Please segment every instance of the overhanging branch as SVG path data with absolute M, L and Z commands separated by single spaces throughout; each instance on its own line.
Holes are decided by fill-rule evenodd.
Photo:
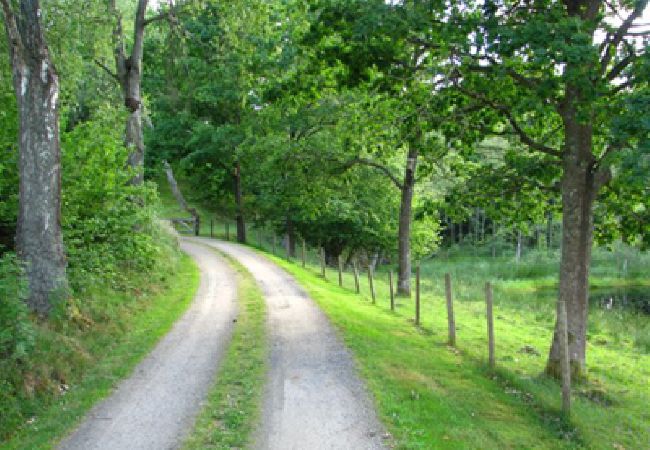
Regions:
M 534 140 L 522 127 L 514 117 L 509 108 L 477 93 L 469 91 L 459 86 L 458 87 L 459 90 L 466 95 L 482 103 L 486 106 L 498 112 L 509 122 L 515 133 L 523 143 L 532 149 L 555 157 L 561 158 L 562 154 L 561 151 L 543 144 Z
M 391 172 L 389 168 L 375 161 L 365 158 L 357 157 L 345 163 L 340 169 L 343 172 L 347 170 L 356 165 L 363 165 L 375 168 L 377 169 L 390 179 L 397 188 L 401 190 L 403 189 L 403 185 L 401 181 Z

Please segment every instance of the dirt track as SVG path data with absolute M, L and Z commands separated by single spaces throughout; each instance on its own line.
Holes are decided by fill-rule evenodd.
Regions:
M 259 449 L 295 450 L 344 449 L 382 449 L 382 429 L 363 385 L 356 373 L 351 356 L 337 336 L 327 318 L 288 274 L 271 262 L 248 248 L 235 244 L 205 239 L 195 241 L 206 243 L 234 257 L 248 269 L 262 288 L 267 302 L 270 351 L 270 370 L 265 391 L 262 420 L 255 434 L 253 447 Z
M 229 342 L 236 313 L 236 278 L 231 269 L 212 251 L 204 246 L 182 240 L 182 249 L 195 259 L 201 271 L 201 283 L 193 303 L 188 310 L 156 347 L 136 368 L 129 378 L 120 383 L 112 395 L 92 409 L 78 429 L 60 444 L 60 449 L 89 450 L 93 449 L 112 450 L 135 450 L 146 449 L 157 450 L 177 448 L 191 429 L 196 415 L 213 381 L 218 364 Z

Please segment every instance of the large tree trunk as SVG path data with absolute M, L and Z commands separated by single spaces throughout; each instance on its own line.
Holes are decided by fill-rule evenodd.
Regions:
M 597 191 L 604 181 L 601 174 L 593 174 L 592 130 L 590 125 L 579 124 L 570 110 L 564 117 L 565 135 L 565 148 L 563 161 L 562 198 L 563 223 L 559 289 L 559 301 L 565 301 L 566 307 L 571 377 L 578 378 L 585 376 L 586 362 L 586 336 L 588 309 L 588 286 L 593 236 L 593 205 Z M 546 372 L 553 377 L 561 378 L 561 352 L 559 337 L 559 319 L 556 323 L 554 336 L 549 355 Z
M 243 201 L 241 183 L 241 169 L 240 164 L 241 163 L 237 162 L 235 167 L 234 176 L 234 189 L 236 208 L 236 217 L 237 237 L 237 241 L 241 243 L 246 243 L 246 233 L 244 217 L 243 212 Z
M 415 174 L 417 166 L 418 150 L 412 142 L 409 147 L 406 164 L 404 179 L 401 191 L 401 199 L 399 220 L 398 243 L 398 264 L 399 264 L 397 290 L 400 295 L 410 296 L 411 260 L 410 244 L 412 213 L 412 205 L 415 183 Z
M 59 124 L 57 101 L 59 93 L 58 75 L 52 63 L 40 21 L 41 11 L 38 0 L 21 0 L 19 17 L 15 15 L 7 0 L 1 0 L 10 50 L 14 86 L 18 105 L 20 125 L 19 138 L 19 210 L 16 240 L 17 253 L 20 260 L 24 262 L 29 285 L 28 305 L 37 313 L 44 315 L 50 311 L 55 296 L 64 294 L 67 288 L 66 275 L 66 260 L 63 246 L 60 211 L 61 201 L 61 178 Z

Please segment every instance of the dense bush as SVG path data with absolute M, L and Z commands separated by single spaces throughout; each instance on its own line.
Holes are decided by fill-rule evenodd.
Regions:
M 123 116 L 114 109 L 105 107 L 90 120 L 77 126 L 70 132 L 62 134 L 63 164 L 63 187 L 62 224 L 72 284 L 77 283 L 88 277 L 117 280 L 121 268 L 143 271 L 152 268 L 161 255 L 160 232 L 155 223 L 155 213 L 158 200 L 154 185 L 132 186 L 129 181 L 133 174 L 127 168 L 128 151 L 123 144 Z

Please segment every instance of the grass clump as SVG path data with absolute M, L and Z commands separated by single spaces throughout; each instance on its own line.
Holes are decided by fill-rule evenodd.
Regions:
M 239 304 L 239 312 L 236 325 L 230 345 L 216 377 L 216 382 L 209 395 L 205 406 L 199 416 L 194 429 L 185 444 L 185 449 L 221 449 L 246 448 L 253 426 L 258 419 L 266 371 L 266 359 L 267 353 L 265 327 L 265 303 L 261 292 L 252 277 L 243 266 L 231 258 L 227 258 L 237 272 Z

